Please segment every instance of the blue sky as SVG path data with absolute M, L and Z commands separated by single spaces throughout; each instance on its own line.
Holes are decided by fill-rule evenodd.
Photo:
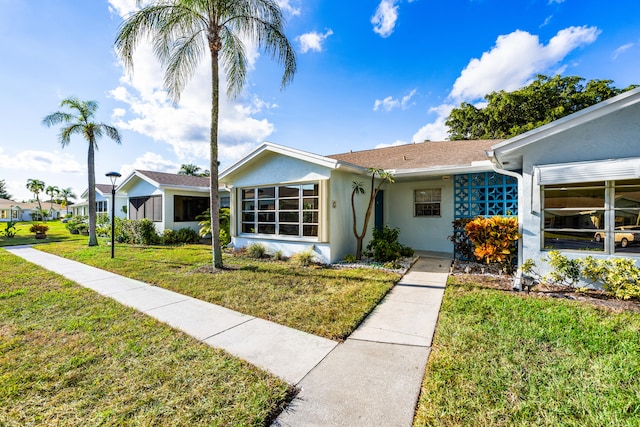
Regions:
M 221 107 L 220 148 L 223 169 L 265 140 L 324 155 L 427 140 L 444 140 L 447 135 L 443 122 L 451 108 L 463 102 L 481 103 L 483 95 L 494 90 L 512 90 L 527 84 L 537 74 L 579 75 L 588 79 L 611 79 L 618 88 L 640 82 L 640 3 L 636 0 L 601 1 L 587 0 L 361 0 L 357 1 L 317 0 L 278 0 L 287 19 L 287 34 L 297 50 L 298 70 L 292 85 L 280 91 L 281 69 L 268 57 L 250 47 L 251 69 L 244 94 L 234 100 L 223 99 Z M 120 147 L 107 138 L 100 141 L 96 159 L 97 182 L 109 182 L 103 175 L 113 169 L 127 176 L 134 168 L 176 172 L 183 162 L 208 166 L 209 92 L 208 64 L 204 62 L 185 90 L 179 105 L 170 104 L 162 88 L 162 71 L 147 46 L 138 48 L 133 76 L 125 73 L 114 52 L 113 42 L 122 18 L 135 9 L 135 0 L 0 0 L 0 93 L 2 109 L 0 116 L 0 175 L 17 201 L 32 197 L 24 187 L 28 178 L 42 179 L 48 185 L 73 188 L 79 196 L 86 188 L 86 141 L 76 137 L 63 150 L 57 140 L 58 129 L 41 126 L 42 117 L 59 109 L 60 99 L 71 96 L 99 102 L 98 120 L 117 126 L 124 138 Z

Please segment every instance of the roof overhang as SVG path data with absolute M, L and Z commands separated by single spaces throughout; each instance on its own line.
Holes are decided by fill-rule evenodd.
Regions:
M 386 170 L 392 174 L 396 181 L 405 181 L 418 179 L 426 177 L 432 177 L 450 175 L 470 173 L 486 172 L 492 170 L 491 162 L 488 160 L 484 161 L 480 161 L 472 162 L 471 165 L 451 165 L 426 168 L 406 169 Z
M 237 162 L 228 167 L 220 173 L 219 180 L 222 181 L 232 177 L 247 166 L 270 154 L 274 153 L 296 159 L 313 164 L 330 169 L 337 169 L 360 174 L 366 174 L 368 169 L 348 163 L 339 161 L 331 158 L 292 148 L 268 142 L 264 142 Z
M 540 127 L 514 137 L 492 146 L 493 154 L 498 162 L 502 165 L 517 169 L 522 167 L 522 150 L 529 145 L 579 126 L 591 121 L 610 114 L 633 105 L 640 103 L 640 88 L 636 88 L 611 98 Z

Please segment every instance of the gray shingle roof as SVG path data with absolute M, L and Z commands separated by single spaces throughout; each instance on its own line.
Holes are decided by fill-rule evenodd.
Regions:
M 161 185 L 175 186 L 206 187 L 210 187 L 210 177 L 203 177 L 191 176 L 167 173 L 141 170 L 136 171 L 142 174 Z
M 499 143 L 502 140 L 474 140 L 470 141 L 452 141 L 416 143 L 390 147 L 352 152 L 326 156 L 331 158 L 364 167 L 371 168 L 379 168 L 387 170 L 410 169 L 418 169 L 434 167 L 471 165 L 472 162 L 488 160 L 485 151 L 490 150 L 492 145 Z

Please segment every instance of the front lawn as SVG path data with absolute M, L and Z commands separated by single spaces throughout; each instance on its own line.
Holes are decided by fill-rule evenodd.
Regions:
M 81 262 L 168 289 L 244 313 L 332 339 L 344 339 L 351 333 L 399 279 L 399 275 L 378 270 L 366 269 L 341 270 L 318 267 L 296 267 L 293 262 L 256 260 L 225 254 L 224 263 L 227 269 L 217 273 L 211 273 L 207 267 L 211 265 L 211 247 L 204 245 L 165 246 L 141 247 L 126 245 L 117 245 L 115 249 L 115 259 L 110 259 L 110 247 L 104 244 L 90 248 L 79 242 L 66 242 L 49 245 L 39 245 L 38 249 Z
M 258 426 L 267 425 L 286 403 L 293 391 L 284 382 L 223 351 L 212 348 L 157 321 L 10 254 L 0 249 L 0 426 L 44 425 L 84 426 L 91 425 L 144 425 L 165 426 L 232 425 Z
M 25 245 L 67 241 L 78 241 L 86 244 L 89 237 L 80 235 L 73 235 L 66 229 L 65 225 L 58 220 L 43 222 L 22 222 L 16 223 L 17 234 L 13 238 L 9 238 L 4 235 L 7 222 L 0 222 L 0 247 L 7 246 Z M 35 233 L 29 232 L 30 226 L 37 223 L 45 225 L 49 227 L 45 239 L 35 239 Z
M 516 425 L 562 425 L 569 426 L 640 425 L 640 313 L 614 313 L 571 301 L 527 296 L 450 281 L 446 290 L 414 422 L 415 426 L 437 425 L 446 426 L 471 425 L 493 426 Z

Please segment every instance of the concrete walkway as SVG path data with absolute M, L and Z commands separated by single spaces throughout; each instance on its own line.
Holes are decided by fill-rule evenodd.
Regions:
M 333 341 L 251 316 L 246 315 L 212 304 L 80 263 L 69 260 L 28 247 L 22 247 L 4 247 L 7 251 L 24 259 L 61 275 L 99 293 L 142 312 L 190 335 L 212 346 L 224 349 L 230 353 L 270 372 L 290 383 L 295 385 L 339 343 Z
M 300 388 L 300 393 L 275 422 L 273 426 L 411 426 L 451 261 L 441 254 L 423 253 L 411 269 L 347 340 L 342 344 L 176 293 L 24 246 L 3 248 L 10 252 L 168 324 L 212 346 L 221 348 L 266 370 Z
M 277 419 L 273 426 L 411 426 L 417 402 L 451 262 L 447 257 L 440 254 L 421 254 L 420 258 L 409 271 L 347 340 L 336 348 L 297 385 L 302 390 L 291 404 Z

